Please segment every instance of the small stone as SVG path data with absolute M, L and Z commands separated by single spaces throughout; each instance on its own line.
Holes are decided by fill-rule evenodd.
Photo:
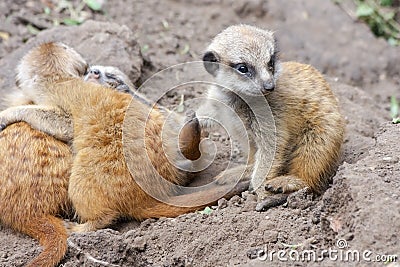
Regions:
M 299 209 L 295 209 L 295 211 L 294 209 L 292 213 L 297 216 L 301 214 L 299 213 L 301 213 Z
M 228 203 L 226 199 L 224 198 L 222 198 L 218 200 L 218 207 L 219 209 L 223 209 L 227 207 L 228 205 Z
M 382 161 L 386 163 L 394 164 L 399 162 L 399 157 L 395 156 L 394 157 L 390 157 L 388 156 L 389 157 L 384 157 L 383 156 Z
M 253 260 L 258 258 L 259 255 L 262 254 L 263 250 L 260 248 L 255 248 L 248 250 L 246 253 L 248 258 Z
M 347 241 L 349 241 L 353 240 L 354 236 L 354 234 L 352 233 L 347 233 L 344 237 L 344 239 Z
M 237 205 L 240 204 L 242 199 L 238 196 L 236 195 L 234 196 L 230 199 L 230 203 L 235 204 L 233 205 Z
M 273 243 L 277 242 L 278 238 L 278 234 L 280 234 L 276 231 L 272 230 L 270 231 L 265 231 L 264 234 L 264 242 L 269 243 Z
M 317 217 L 313 217 L 312 219 L 312 223 L 314 224 L 318 224 L 320 221 L 321 220 Z
M 137 250 L 140 251 L 144 251 L 147 245 L 147 241 L 144 237 L 140 236 L 141 237 L 136 237 L 133 242 L 132 247 Z
M 242 192 L 242 198 L 248 201 L 255 202 L 257 201 L 257 196 L 254 194 L 253 194 L 248 191 L 246 191 Z
M 252 201 L 248 201 L 244 202 L 243 208 L 240 210 L 243 212 L 248 212 L 255 211 L 257 203 L 258 202 Z

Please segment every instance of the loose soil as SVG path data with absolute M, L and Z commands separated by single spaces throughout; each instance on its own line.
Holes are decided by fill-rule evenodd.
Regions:
M 377 255 L 400 255 L 400 126 L 390 123 L 389 98 L 393 95 L 400 99 L 400 47 L 390 47 L 385 40 L 375 38 L 366 25 L 354 21 L 331 1 L 308 0 L 274 1 L 249 0 L 239 1 L 218 0 L 108 1 L 103 8 L 105 13 L 90 11 L 86 6 L 84 16 L 97 21 L 89 21 L 80 26 L 53 27 L 53 18 L 62 19 L 68 15 L 64 9 L 47 15 L 42 11 L 46 5 L 53 9 L 50 1 L 3 0 L 0 4 L 0 32 L 9 34 L 0 38 L 0 93 L 4 94 L 14 88 L 14 70 L 18 60 L 32 46 L 45 41 L 54 40 L 62 41 L 75 48 L 91 63 L 118 66 L 138 85 L 156 72 L 174 64 L 198 60 L 211 38 L 227 26 L 238 23 L 248 23 L 274 30 L 279 40 L 282 60 L 295 60 L 313 65 L 324 73 L 338 98 L 347 121 L 347 129 L 342 162 L 328 190 L 320 196 L 314 196 L 304 190 L 292 194 L 284 205 L 261 212 L 254 211 L 256 197 L 247 191 L 227 201 L 220 201 L 210 214 L 192 213 L 173 218 L 151 219 L 143 222 L 127 221 L 118 223 L 111 228 L 85 234 L 73 234 L 69 239 L 68 253 L 59 266 L 264 266 L 270 264 L 274 266 L 319 266 L 366 265 L 367 261 L 334 261 L 325 253 L 322 262 L 280 261 L 275 253 L 272 264 L 270 257 L 262 261 L 264 253 L 281 250 L 302 252 L 310 249 L 323 256 L 322 250 L 337 249 L 339 258 L 348 250 L 371 251 L 371 260 Z M 22 266 L 42 250 L 37 242 L 31 238 L 0 225 L 0 266 Z M 171 108 L 179 103 L 181 95 L 171 93 L 161 103 Z M 203 95 L 203 90 L 186 90 L 185 100 Z M 28 30 L 27 23 L 43 30 L 36 37 Z M 225 134 L 216 134 L 215 139 L 224 142 Z M 151 97 L 158 93 L 150 90 L 142 92 Z M 400 266 L 387 261 L 386 266 Z M 384 263 L 372 262 L 375 267 Z

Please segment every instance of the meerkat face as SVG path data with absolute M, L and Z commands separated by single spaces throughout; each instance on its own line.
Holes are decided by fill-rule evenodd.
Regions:
M 17 77 L 16 82 L 18 87 L 22 89 L 31 88 L 38 82 L 43 81 L 53 81 L 62 78 L 81 77 L 86 72 L 88 65 L 81 55 L 72 48 L 62 43 L 56 42 L 51 42 L 49 43 L 45 43 L 30 50 L 21 60 L 17 68 Z
M 110 66 L 91 66 L 88 71 L 84 78 L 85 81 L 93 82 L 111 87 L 121 92 L 128 93 L 132 93 L 134 87 L 129 78 L 121 71 L 118 68 Z
M 278 53 L 276 41 L 272 32 L 260 29 L 256 27 L 247 25 L 236 25 L 229 27 L 216 36 L 208 48 L 203 57 L 204 66 L 207 71 L 212 74 L 221 85 L 238 93 L 249 94 L 266 94 L 274 90 L 280 69 L 279 62 L 277 56 Z

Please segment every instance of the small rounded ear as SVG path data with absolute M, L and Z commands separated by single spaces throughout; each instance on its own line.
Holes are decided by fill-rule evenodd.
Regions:
M 215 76 L 219 68 L 219 65 L 215 63 L 219 63 L 220 61 L 218 54 L 217 54 L 213 52 L 209 51 L 205 53 L 203 57 L 203 63 L 206 70 L 206 71 L 214 76 Z

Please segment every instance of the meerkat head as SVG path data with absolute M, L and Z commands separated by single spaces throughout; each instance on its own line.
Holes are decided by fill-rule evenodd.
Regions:
M 217 35 L 209 46 L 203 57 L 204 68 L 211 74 L 216 77 L 216 80 L 224 86 L 238 93 L 249 94 L 265 94 L 274 90 L 277 79 L 279 74 L 280 68 L 277 56 L 278 52 L 276 40 L 272 32 L 248 25 L 235 25 L 229 27 Z
M 86 72 L 88 65 L 81 55 L 72 48 L 60 42 L 48 42 L 40 45 L 30 50 L 21 60 L 17 68 L 17 86 L 22 89 L 29 88 L 42 81 L 55 81 L 59 79 L 77 77 L 81 77 Z
M 134 89 L 134 86 L 126 74 L 125 74 L 117 68 L 112 66 L 103 66 L 98 65 L 94 66 L 91 66 L 88 70 L 84 78 L 85 81 L 93 82 L 107 86 L 115 89 L 121 92 L 128 93 L 132 93 Z

